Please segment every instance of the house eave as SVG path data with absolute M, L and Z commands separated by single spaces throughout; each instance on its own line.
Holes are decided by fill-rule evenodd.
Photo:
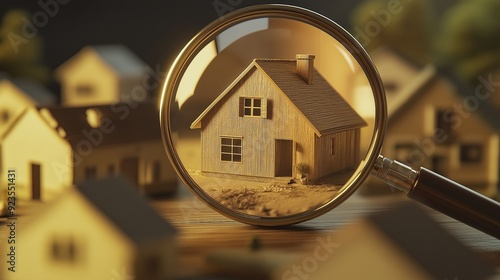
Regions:
M 330 129 L 319 131 L 320 132 L 316 135 L 319 137 L 326 136 L 324 135 L 329 135 L 342 132 L 361 128 L 367 126 L 366 122 L 365 124 L 364 122 L 363 124 L 346 126 L 338 127 L 334 129 Z

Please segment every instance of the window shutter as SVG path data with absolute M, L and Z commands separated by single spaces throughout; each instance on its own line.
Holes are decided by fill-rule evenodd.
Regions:
M 243 117 L 244 115 L 244 97 L 239 97 L 239 117 Z
M 265 119 L 267 119 L 267 98 L 262 98 L 261 103 L 261 117 Z

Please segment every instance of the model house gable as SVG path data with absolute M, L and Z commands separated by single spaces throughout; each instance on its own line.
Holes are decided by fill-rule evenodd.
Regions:
M 318 136 L 338 131 L 366 126 L 366 123 L 338 93 L 328 83 L 314 67 L 313 62 L 315 58 L 313 55 L 298 55 L 299 59 L 294 60 L 274 59 L 256 59 L 221 93 L 192 124 L 190 128 L 201 128 L 202 119 L 229 94 L 234 94 L 236 86 L 243 83 L 254 71 L 258 71 L 283 94 L 288 101 L 312 126 Z M 279 111 L 279 108 L 274 108 L 268 105 L 270 100 L 261 96 L 258 90 L 254 90 L 254 95 L 245 95 L 239 97 L 237 116 L 242 117 L 259 117 L 267 119 L 271 118 L 271 109 Z M 301 61 L 308 61 L 305 66 L 301 66 Z M 301 69 L 308 69 L 304 73 L 300 73 Z
M 98 46 L 86 46 L 66 62 L 56 69 L 56 78 L 60 81 L 62 90 L 62 104 L 69 106 L 79 106 L 88 105 L 109 104 L 123 100 L 130 97 L 135 87 L 140 87 L 146 72 L 146 64 L 128 49 L 121 45 L 102 45 Z
M 17 178 L 17 198 L 24 199 L 49 200 L 67 187 L 71 186 L 73 178 L 72 152 L 69 143 L 57 133 L 54 129 L 36 109 L 28 107 L 12 121 L 8 127 L 0 136 L 0 165 L 2 172 L 7 172 L 7 168 L 15 168 L 19 174 L 26 174 Z M 29 136 L 36 135 L 35 138 Z M 2 183 L 0 186 L 5 187 Z
M 28 107 L 41 106 L 47 106 L 54 105 L 56 101 L 55 96 L 41 85 L 36 82 L 19 78 L 13 78 L 5 76 L 0 77 L 0 132 L 15 118 Z

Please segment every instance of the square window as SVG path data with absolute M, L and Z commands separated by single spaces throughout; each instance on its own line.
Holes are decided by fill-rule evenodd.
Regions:
M 76 245 L 72 237 L 68 237 L 60 238 L 58 237 L 53 239 L 51 243 L 50 254 L 54 261 L 63 262 L 68 262 L 72 263 L 76 261 L 78 254 L 77 250 Z
M 460 146 L 460 161 L 463 163 L 474 163 L 481 162 L 483 157 L 483 149 L 482 145 L 478 144 L 465 144 Z
M 261 116 L 262 103 L 262 99 L 260 98 L 244 98 L 244 116 L 259 117 Z
M 242 146 L 242 142 L 241 138 L 235 137 L 222 137 L 221 140 L 221 161 L 236 162 L 241 162 Z

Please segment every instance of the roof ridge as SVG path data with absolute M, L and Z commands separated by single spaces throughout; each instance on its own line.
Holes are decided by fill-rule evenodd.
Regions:
M 294 62 L 297 60 L 295 59 L 285 59 L 269 58 L 255 58 L 254 61 L 259 62 L 257 61 L 261 61 L 278 62 Z

